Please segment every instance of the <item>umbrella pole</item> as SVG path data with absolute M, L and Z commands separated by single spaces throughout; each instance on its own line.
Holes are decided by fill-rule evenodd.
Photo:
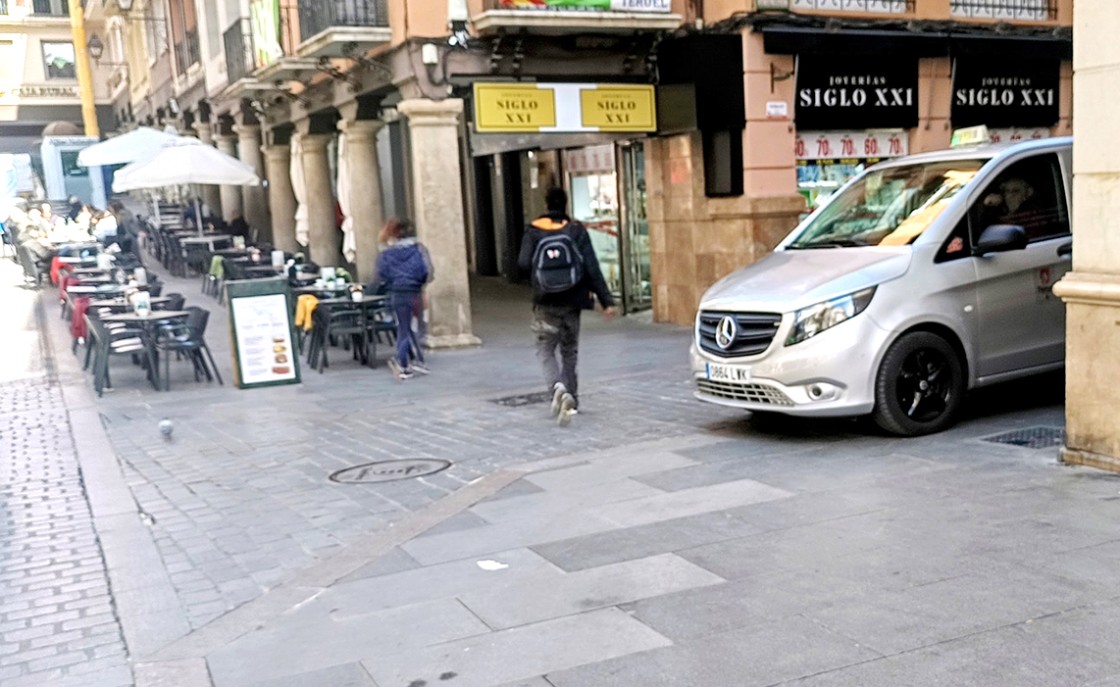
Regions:
M 194 202 L 196 214 L 196 220 L 198 236 L 202 237 L 204 233 L 203 224 L 203 219 L 201 213 L 200 202 L 197 194 L 194 199 Z

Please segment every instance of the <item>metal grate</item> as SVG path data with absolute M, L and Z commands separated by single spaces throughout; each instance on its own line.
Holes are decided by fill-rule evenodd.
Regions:
M 915 0 L 793 0 L 792 9 L 851 11 L 893 13 L 913 13 L 915 9 Z
M 752 383 L 743 384 L 699 379 L 697 383 L 698 390 L 702 393 L 723 398 L 766 405 L 793 406 L 793 401 L 780 390 L 767 385 Z
M 1051 21 L 1057 19 L 1057 0 L 951 0 L 951 15 L 955 17 L 982 18 L 1009 20 Z
M 989 442 L 1016 446 L 1033 449 L 1039 449 L 1063 446 L 1065 438 L 1064 429 L 1051 427 L 1031 427 L 1012 431 L 984 438 L 983 440 Z
M 399 460 L 379 461 L 343 469 L 332 473 L 328 478 L 333 482 L 344 484 L 379 483 L 428 476 L 445 470 L 453 464 L 449 461 L 440 459 L 417 458 Z
M 536 392 L 532 393 L 512 396 L 495 399 L 491 399 L 491 402 L 506 407 L 516 407 L 547 402 L 552 400 L 553 394 L 549 392 Z
M 741 357 L 761 354 L 769 348 L 781 323 L 782 315 L 775 313 L 739 313 L 716 311 L 701 311 L 698 320 L 698 328 L 700 347 L 706 352 L 723 357 Z M 717 331 L 725 317 L 734 320 L 734 338 L 726 348 L 721 348 L 717 342 Z

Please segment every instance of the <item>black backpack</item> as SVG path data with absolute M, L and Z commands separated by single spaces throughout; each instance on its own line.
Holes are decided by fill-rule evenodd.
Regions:
M 557 293 L 572 289 L 583 280 L 584 268 L 582 258 L 566 228 L 556 232 L 551 232 L 537 243 L 532 260 L 533 280 L 537 288 L 543 293 Z

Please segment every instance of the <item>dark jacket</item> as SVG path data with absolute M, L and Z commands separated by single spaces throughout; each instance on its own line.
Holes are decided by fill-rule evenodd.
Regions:
M 532 262 L 538 241 L 555 232 L 564 231 L 570 236 L 583 261 L 583 278 L 577 286 L 566 291 L 555 293 L 545 293 L 534 287 L 533 304 L 593 309 L 592 292 L 603 308 L 612 307 L 615 303 L 604 279 L 587 230 L 580 222 L 572 220 L 565 213 L 549 213 L 537 218 L 526 227 L 519 257 L 519 266 L 524 271 L 532 271 Z
M 385 291 L 401 293 L 405 292 L 412 293 L 419 292 L 429 279 L 430 271 L 423 247 L 413 238 L 401 240 L 386 248 L 379 254 L 376 266 L 377 281 L 383 282 Z

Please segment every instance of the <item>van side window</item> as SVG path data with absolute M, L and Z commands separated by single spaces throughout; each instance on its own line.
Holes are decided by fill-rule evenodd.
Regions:
M 973 243 L 977 240 L 981 232 L 989 226 L 999 224 L 1021 226 L 1026 231 L 1028 240 L 1032 242 L 1064 236 L 1070 233 L 1069 216 L 1060 164 L 1056 154 L 1043 154 L 1015 162 L 1007 168 L 986 188 L 970 211 Z
M 969 230 L 969 218 L 966 214 L 959 222 L 938 252 L 934 260 L 935 263 L 942 263 L 972 256 L 972 242 Z

